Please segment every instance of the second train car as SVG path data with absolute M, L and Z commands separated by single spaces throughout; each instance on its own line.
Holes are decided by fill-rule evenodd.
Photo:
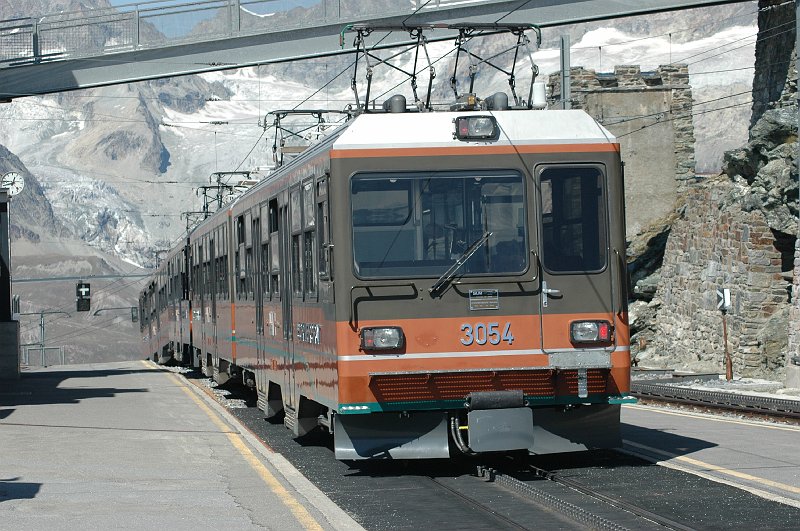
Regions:
M 444 458 L 460 453 L 525 451 L 547 453 L 620 446 L 620 404 L 630 399 L 629 328 L 627 310 L 623 176 L 619 144 L 610 132 L 581 110 L 516 110 L 503 105 L 503 97 L 445 112 L 416 112 L 396 97 L 384 112 L 363 112 L 197 226 L 169 257 L 142 294 L 142 331 L 149 355 L 194 362 L 219 381 L 234 377 L 257 390 L 259 407 L 270 417 L 280 415 L 297 437 L 320 426 L 332 432 L 337 459 L 407 458 Z

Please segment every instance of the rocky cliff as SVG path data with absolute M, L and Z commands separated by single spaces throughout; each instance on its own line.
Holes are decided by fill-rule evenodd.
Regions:
M 723 172 L 713 178 L 697 179 L 680 198 L 674 214 L 652 230 L 655 234 L 640 256 L 651 256 L 649 261 L 632 260 L 635 300 L 631 305 L 634 336 L 632 355 L 643 364 L 671 365 L 687 369 L 721 371 L 726 347 L 732 354 L 735 375 L 783 379 L 790 351 L 790 337 L 798 337 L 797 317 L 790 319 L 798 306 L 796 252 L 798 225 L 798 176 L 794 162 L 797 152 L 797 74 L 794 65 L 794 5 L 762 0 L 759 22 L 761 28 L 784 28 L 780 35 L 772 30 L 761 32 L 756 50 L 756 74 L 753 88 L 752 123 L 747 144 L 725 154 Z M 717 307 L 717 290 L 730 289 L 732 306 L 724 313 Z M 728 344 L 723 343 L 723 320 L 728 327 Z M 664 265 L 652 276 L 647 267 L 660 264 Z

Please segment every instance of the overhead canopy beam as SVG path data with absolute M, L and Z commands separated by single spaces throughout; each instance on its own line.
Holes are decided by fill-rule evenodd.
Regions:
M 339 47 L 339 35 L 347 22 L 359 22 L 391 26 L 406 24 L 516 22 L 534 23 L 540 27 L 548 27 L 658 12 L 740 2 L 745 0 L 530 0 L 502 1 L 484 0 L 479 3 L 459 4 L 379 19 L 342 21 L 286 31 L 276 31 L 238 36 L 230 36 L 214 40 L 73 58 L 68 56 L 48 61 L 33 61 L 0 69 L 0 99 L 5 100 L 26 96 L 46 94 L 154 79 L 352 53 L 350 43 Z M 408 35 L 395 32 L 383 39 L 377 48 L 386 48 L 412 42 Z M 456 32 L 443 30 L 428 35 L 430 42 L 455 38 Z

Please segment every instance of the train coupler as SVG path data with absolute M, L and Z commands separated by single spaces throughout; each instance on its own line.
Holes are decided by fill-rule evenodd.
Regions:
M 467 421 L 469 440 L 468 446 L 471 451 L 479 453 L 486 452 L 520 450 L 533 448 L 534 442 L 533 411 L 525 405 L 523 391 L 496 391 L 471 393 L 466 397 Z

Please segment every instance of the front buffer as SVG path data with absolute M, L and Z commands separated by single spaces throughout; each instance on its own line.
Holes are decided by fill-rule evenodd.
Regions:
M 452 411 L 413 411 L 354 414 L 336 414 L 334 421 L 335 458 L 342 460 L 450 458 L 453 452 L 467 454 L 524 450 L 537 454 L 557 453 L 600 448 L 612 448 L 621 446 L 620 425 L 620 406 L 611 404 L 576 405 L 534 408 L 527 406 L 521 391 L 493 391 L 472 393 L 465 398 L 464 409 Z

